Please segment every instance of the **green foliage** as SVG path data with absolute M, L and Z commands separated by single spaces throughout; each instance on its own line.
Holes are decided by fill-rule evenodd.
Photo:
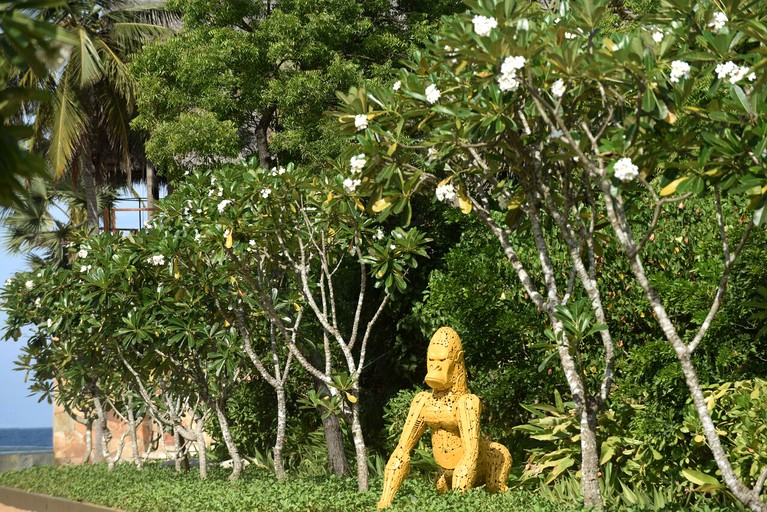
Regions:
M 612 488 L 628 506 L 632 495 L 647 497 L 659 492 L 665 496 L 674 496 L 668 502 L 699 501 L 701 494 L 715 494 L 718 503 L 730 503 L 731 497 L 716 474 L 716 465 L 707 447 L 703 431 L 693 405 L 688 401 L 683 412 L 682 427 L 674 430 L 673 437 L 654 436 L 637 428 L 634 416 L 646 408 L 638 404 L 614 404 L 598 417 L 598 431 L 600 440 L 600 466 L 604 474 L 604 485 Z M 767 412 L 767 382 L 760 378 L 747 381 L 729 382 L 707 387 L 706 398 L 709 410 L 738 476 L 747 485 L 752 486 L 767 463 L 764 455 L 767 444 L 767 427 L 762 419 Z M 565 403 L 556 392 L 554 405 L 532 404 L 523 406 L 535 416 L 526 424 L 514 428 L 541 444 L 530 449 L 522 479 L 523 485 L 544 486 L 573 475 L 580 455 L 579 421 L 571 401 Z M 554 483 L 554 494 L 558 484 Z

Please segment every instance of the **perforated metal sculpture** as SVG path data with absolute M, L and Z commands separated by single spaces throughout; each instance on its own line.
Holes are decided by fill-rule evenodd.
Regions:
M 432 337 L 427 354 L 428 361 L 425 381 L 434 391 L 420 393 L 414 398 L 400 439 L 386 466 L 383 491 L 377 508 L 385 508 L 390 505 L 397 491 L 409 470 L 411 450 L 415 447 L 427 426 L 431 429 L 434 457 L 441 470 L 435 482 L 437 491 L 441 493 L 451 489 L 464 491 L 472 487 L 484 485 L 490 492 L 507 491 L 506 482 L 511 463 L 511 457 L 507 448 L 501 444 L 480 439 L 480 399 L 469 392 L 461 342 L 457 333 L 452 328 L 442 327 Z

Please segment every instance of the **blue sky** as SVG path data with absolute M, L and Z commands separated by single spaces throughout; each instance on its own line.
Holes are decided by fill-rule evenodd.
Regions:
M 24 381 L 24 372 L 15 371 L 13 362 L 17 359 L 25 340 L 22 336 L 18 342 L 11 341 L 7 342 L 0 340 L 0 428 L 18 428 L 51 427 L 53 419 L 52 405 L 44 401 L 38 404 L 38 396 L 28 396 L 29 392 Z M 2 249 L 2 231 L 0 231 L 0 286 L 15 273 L 27 269 L 23 256 L 11 255 Z M 116 218 L 117 226 L 123 228 L 136 228 L 139 224 L 138 212 L 118 212 Z M 136 191 L 144 198 L 146 191 L 145 187 L 136 186 Z M 0 309 L 0 327 L 4 324 L 6 316 Z M 135 207 L 135 204 L 118 204 L 117 207 Z M 125 193 L 122 197 L 133 197 L 132 194 Z M 146 214 L 142 212 L 142 221 L 146 221 Z M 162 190 L 161 196 L 165 194 Z
M 0 341 L 0 389 L 2 393 L 0 400 L 0 428 L 51 427 L 53 418 L 51 405 L 44 402 L 38 404 L 38 397 L 30 397 L 24 379 L 24 372 L 13 371 L 13 363 L 17 358 L 24 341 L 22 337 L 18 342 L 8 342 Z M 11 255 L 3 250 L 0 254 L 0 283 L 3 283 L 17 271 L 25 270 L 26 266 L 22 257 Z M 6 316 L 0 309 L 0 324 L 4 324 Z

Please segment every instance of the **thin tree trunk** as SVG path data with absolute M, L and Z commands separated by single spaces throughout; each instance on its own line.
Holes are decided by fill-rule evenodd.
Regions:
M 200 477 L 202 479 L 207 479 L 207 448 L 205 443 L 204 430 L 204 419 L 202 416 L 197 420 L 196 429 L 197 439 L 196 439 L 198 455 L 198 461 Z
M 95 462 L 91 460 L 93 440 L 93 423 L 92 419 L 88 419 L 86 423 L 86 451 L 84 460 L 84 464 L 90 462 L 88 461 Z
M 232 480 L 239 478 L 243 467 L 242 459 L 239 453 L 230 431 L 228 420 L 220 400 L 214 400 L 214 406 L 217 417 L 228 452 L 232 458 L 232 472 L 228 479 Z
M 111 471 L 114 467 L 114 461 L 109 452 L 109 443 L 111 439 L 111 433 L 109 430 L 108 423 L 104 409 L 100 399 L 96 395 L 93 400 L 97 415 L 97 420 L 100 433 L 99 438 L 100 446 L 103 459 L 107 462 L 108 468 Z
M 177 472 L 185 471 L 189 471 L 190 467 L 187 450 L 186 440 L 180 433 L 178 428 L 174 426 L 174 442 L 176 450 L 175 457 L 175 468 Z
M 281 385 L 276 388 L 277 400 L 277 431 L 274 449 L 274 456 L 275 474 L 278 479 L 284 479 L 286 475 L 282 457 L 286 434 L 287 415 L 286 396 L 284 386 Z
M 131 446 L 134 462 L 138 470 L 141 470 L 143 466 L 138 446 L 137 431 L 137 423 L 133 409 L 133 402 L 132 398 L 128 398 L 128 405 L 127 414 L 131 438 Z
M 584 506 L 588 508 L 592 508 L 601 509 L 603 505 L 598 476 L 599 457 L 597 443 L 597 412 L 588 402 L 581 408 L 580 415 L 581 453 L 582 453 L 581 480 L 581 485 L 583 494 Z
M 348 476 L 350 473 L 349 465 L 344 452 L 343 439 L 339 418 L 332 414 L 322 419 L 323 432 L 328 452 L 328 466 L 331 473 L 337 476 Z
M 156 198 L 154 197 L 155 187 L 155 175 L 154 168 L 152 164 L 147 162 L 145 165 L 146 177 L 147 201 L 147 207 L 149 210 L 148 214 L 148 218 L 152 218 L 153 214 L 153 210 L 155 203 Z
M 366 447 L 359 417 L 359 402 L 352 403 L 352 423 L 351 428 L 355 449 L 357 469 L 358 487 L 359 492 L 363 492 L 368 490 L 368 468 L 366 451 Z M 359 396 L 359 392 L 356 388 L 353 395 Z

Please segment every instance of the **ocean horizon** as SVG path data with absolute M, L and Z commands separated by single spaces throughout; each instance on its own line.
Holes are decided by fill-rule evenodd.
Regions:
M 47 451 L 51 451 L 53 447 L 53 431 L 52 427 L 42 427 L 40 428 L 0 428 L 0 453 L 21 452 Z

